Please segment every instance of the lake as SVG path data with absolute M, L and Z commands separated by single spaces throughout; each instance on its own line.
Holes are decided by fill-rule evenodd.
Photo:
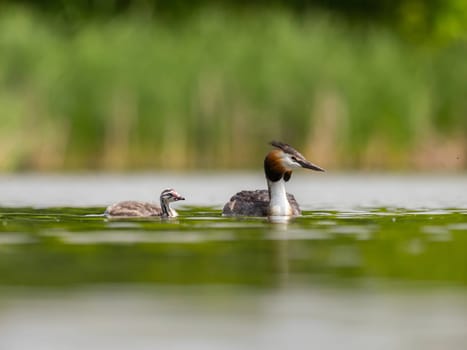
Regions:
M 281 349 L 295 347 L 332 349 L 464 349 L 467 339 L 467 177 L 463 175 L 310 174 L 297 171 L 287 188 L 302 206 L 304 216 L 277 224 L 262 218 L 227 218 L 220 215 L 223 204 L 239 189 L 265 188 L 262 173 L 195 172 L 191 173 L 130 174 L 0 175 L 0 349 Z M 108 220 L 99 216 L 110 203 L 128 199 L 156 201 L 161 189 L 172 186 L 188 200 L 173 204 L 181 216 L 173 220 Z

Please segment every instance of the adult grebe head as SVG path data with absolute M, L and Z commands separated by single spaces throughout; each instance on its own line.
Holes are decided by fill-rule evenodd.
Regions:
M 324 169 L 310 162 L 300 153 L 291 146 L 287 144 L 277 141 L 273 141 L 269 144 L 277 148 L 267 154 L 264 161 L 264 168 L 266 176 L 269 180 L 275 182 L 283 178 L 285 182 L 290 179 L 293 168 L 303 168 L 318 171 L 325 171 Z

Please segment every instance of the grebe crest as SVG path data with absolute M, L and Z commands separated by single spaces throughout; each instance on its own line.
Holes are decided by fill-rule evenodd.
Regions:
M 174 209 L 170 207 L 170 203 L 186 199 L 173 189 L 171 188 L 167 188 L 162 191 L 160 195 L 160 206 L 156 205 L 152 203 L 132 201 L 125 201 L 114 204 L 108 207 L 103 215 L 110 217 L 150 217 L 154 216 L 165 217 L 175 217 L 179 215 Z
M 325 171 L 322 168 L 312 163 L 290 145 L 277 141 L 272 141 L 270 144 L 276 148 L 270 151 L 266 156 L 264 160 L 264 169 L 268 187 L 268 190 L 245 191 L 239 192 L 232 197 L 229 202 L 225 204 L 223 211 L 223 215 L 240 216 L 297 216 L 301 214 L 300 208 L 293 195 L 286 193 L 285 188 L 285 182 L 289 181 L 291 177 L 293 169 L 298 168 L 304 168 L 317 171 Z

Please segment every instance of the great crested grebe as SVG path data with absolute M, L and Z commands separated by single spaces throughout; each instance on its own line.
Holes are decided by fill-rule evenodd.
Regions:
M 108 207 L 103 215 L 110 217 L 150 217 L 154 216 L 167 217 L 175 217 L 179 215 L 174 209 L 170 207 L 170 203 L 181 200 L 185 200 L 185 198 L 179 194 L 173 189 L 169 188 L 162 191 L 160 197 L 160 206 L 151 203 L 132 201 L 125 201 L 114 204 Z
M 273 141 L 269 144 L 277 148 L 267 154 L 264 161 L 264 167 L 265 175 L 267 180 L 268 190 L 241 191 L 235 194 L 225 205 L 223 209 L 223 215 L 230 216 L 297 216 L 301 215 L 301 210 L 293 195 L 286 193 L 285 184 L 291 177 L 293 168 L 304 168 L 319 171 L 326 171 L 310 162 L 301 154 L 290 145 L 277 141 Z

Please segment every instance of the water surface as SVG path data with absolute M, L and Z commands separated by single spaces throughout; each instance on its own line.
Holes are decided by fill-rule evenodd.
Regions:
M 219 214 L 224 201 L 238 189 L 264 187 L 262 177 L 255 174 L 199 174 L 64 176 L 5 176 L 0 178 L 0 319 L 0 349 L 144 349 L 161 348 L 184 349 L 283 349 L 295 344 L 315 344 L 318 348 L 383 349 L 462 349 L 466 342 L 467 230 L 467 180 L 460 176 L 303 176 L 295 176 L 289 187 L 302 205 L 305 214 L 286 223 L 273 223 L 263 218 L 225 218 Z M 109 220 L 99 215 L 109 203 L 125 199 L 152 200 L 163 187 L 174 187 L 188 199 L 176 204 L 180 217 L 174 220 Z

